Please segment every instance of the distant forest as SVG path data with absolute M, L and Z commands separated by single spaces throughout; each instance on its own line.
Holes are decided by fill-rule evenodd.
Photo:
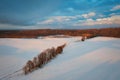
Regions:
M 87 34 L 85 33 L 90 34 L 97 36 L 103 36 L 112 37 L 116 37 L 120 38 L 120 28 L 104 28 L 102 29 L 80 29 L 82 30 L 78 29 L 80 30 L 76 29 L 72 30 L 74 29 L 70 30 L 62 29 L 43 29 L 29 30 L 0 30 L 0 38 L 38 38 L 36 37 L 41 36 L 56 35 L 64 35 L 77 36 L 81 36 L 83 34 Z

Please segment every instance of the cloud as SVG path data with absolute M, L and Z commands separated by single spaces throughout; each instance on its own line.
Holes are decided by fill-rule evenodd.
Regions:
M 74 16 L 54 16 L 50 17 L 47 19 L 41 22 L 38 22 L 38 24 L 48 24 L 57 23 L 55 22 L 59 23 L 63 23 L 69 21 L 73 19 L 76 19 L 78 17 Z
M 120 5 L 117 5 L 113 7 L 110 11 L 113 11 L 120 10 Z
M 40 22 L 36 23 L 39 24 L 50 24 L 54 22 L 54 19 L 47 19 L 47 20 Z
M 105 18 L 99 18 L 95 20 L 91 19 L 83 20 L 79 20 L 76 24 L 75 22 L 74 26 L 88 26 L 101 25 L 109 25 L 116 24 L 120 25 L 120 15 L 116 15 L 114 16 L 113 16 Z
M 59 26 L 63 28 L 70 28 L 68 29 L 75 28 L 85 28 L 82 26 L 86 26 L 87 29 L 88 27 L 91 28 L 98 28 L 95 26 L 106 27 L 118 27 L 120 24 L 120 15 L 111 15 L 110 17 L 106 17 L 102 16 L 101 17 L 98 15 L 100 17 L 96 18 L 92 17 L 96 15 L 96 13 L 92 12 L 91 12 L 87 14 L 87 16 L 85 16 L 86 18 L 83 17 L 84 14 L 80 15 L 68 16 L 53 16 L 45 19 L 45 20 L 38 22 L 38 25 L 46 26 L 50 26 L 56 28 L 57 25 L 57 27 Z
M 85 18 L 89 18 L 95 16 L 97 14 L 95 12 L 91 12 L 87 14 L 83 14 L 81 15 Z
M 37 23 L 38 24 L 49 24 L 58 23 L 62 23 L 62 24 L 67 22 L 68 23 L 72 21 L 77 20 L 80 18 L 89 18 L 95 16 L 97 14 L 95 12 L 91 12 L 89 13 L 80 15 L 68 16 L 55 16 L 49 17 L 42 21 Z

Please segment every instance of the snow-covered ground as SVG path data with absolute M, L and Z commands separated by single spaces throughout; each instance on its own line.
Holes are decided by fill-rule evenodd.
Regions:
M 47 37 L 49 38 L 37 39 L 16 39 L 6 38 L 0 39 L 0 80 L 2 79 L 5 80 L 120 80 L 120 38 L 102 37 L 97 37 L 90 39 L 87 40 L 83 42 L 80 41 L 81 37 L 77 37 L 59 38 Z M 37 56 L 40 52 L 48 48 L 55 47 L 56 47 L 65 43 L 67 43 L 67 45 L 64 49 L 63 53 L 59 55 L 54 59 L 43 67 L 27 75 L 23 75 L 22 72 L 22 71 L 16 73 L 12 73 L 22 68 L 27 61 L 33 59 L 33 57 Z M 9 74 L 13 74 L 11 75 L 10 75 L 5 78 L 2 78 L 5 76 Z

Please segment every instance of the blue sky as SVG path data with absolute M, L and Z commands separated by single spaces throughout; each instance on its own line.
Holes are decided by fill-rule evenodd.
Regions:
M 0 29 L 41 29 L 45 28 L 56 29 L 80 29 L 95 28 L 99 28 L 116 27 L 120 27 L 120 0 L 0 0 Z

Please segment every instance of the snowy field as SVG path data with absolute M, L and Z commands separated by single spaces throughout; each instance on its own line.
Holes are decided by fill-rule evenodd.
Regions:
M 83 42 L 80 41 L 81 37 L 73 37 L 61 38 L 48 37 L 41 39 L 29 39 L 1 38 L 0 41 L 0 80 L 120 80 L 120 38 L 102 37 L 97 37 L 90 39 L 87 40 Z M 56 47 L 65 43 L 67 43 L 67 45 L 64 49 L 63 53 L 59 55 L 54 59 L 43 67 L 27 75 L 24 75 L 21 71 L 14 73 L 16 71 L 22 68 L 27 61 L 33 59 L 33 57 L 37 56 L 40 52 L 48 48 L 55 47 Z M 8 76 L 4 78 L 2 77 L 6 76 L 7 74 Z M 13 74 L 11 75 L 8 74 Z

